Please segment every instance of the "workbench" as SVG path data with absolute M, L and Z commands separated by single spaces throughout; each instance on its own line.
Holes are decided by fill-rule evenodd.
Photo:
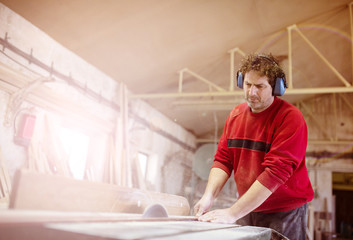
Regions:
M 9 208 L 0 210 L 0 240 L 88 240 L 117 239 L 121 240 L 146 239 L 156 239 L 160 240 L 181 239 L 199 240 L 203 239 L 264 240 L 287 239 L 271 229 L 230 224 L 219 224 L 200 222 L 193 216 L 188 216 L 190 212 L 190 207 L 186 198 L 174 195 L 118 186 L 114 185 L 73 179 L 55 175 L 42 174 L 25 170 L 21 170 L 16 173 L 9 203 Z

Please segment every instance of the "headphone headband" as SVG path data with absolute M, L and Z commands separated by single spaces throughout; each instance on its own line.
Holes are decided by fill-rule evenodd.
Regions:
M 259 54 L 258 56 L 257 54 L 257 56 L 265 59 L 272 63 L 274 65 L 278 66 L 278 67 L 280 66 L 276 63 L 278 62 L 276 62 L 272 59 L 267 56 Z

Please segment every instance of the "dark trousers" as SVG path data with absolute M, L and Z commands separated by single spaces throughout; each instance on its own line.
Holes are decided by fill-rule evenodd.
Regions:
M 302 206 L 296 209 L 284 212 L 268 213 L 254 212 L 250 213 L 237 221 L 236 223 L 240 225 L 249 226 L 254 226 L 270 228 L 280 233 L 291 240 L 306 240 L 306 233 L 308 213 L 308 205 L 307 203 Z

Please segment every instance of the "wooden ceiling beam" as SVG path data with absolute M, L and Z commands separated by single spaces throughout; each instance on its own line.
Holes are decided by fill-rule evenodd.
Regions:
M 223 97 L 240 96 L 244 95 L 243 91 L 236 91 L 208 92 L 193 92 L 171 93 L 163 93 L 141 94 L 130 94 L 129 97 L 131 99 L 137 99 L 135 98 L 146 99 L 179 98 L 207 97 Z M 291 89 L 287 89 L 285 93 L 287 95 L 292 95 L 313 94 L 317 94 L 340 93 L 348 93 L 353 92 L 353 87 L 324 87 L 322 88 L 305 88 Z

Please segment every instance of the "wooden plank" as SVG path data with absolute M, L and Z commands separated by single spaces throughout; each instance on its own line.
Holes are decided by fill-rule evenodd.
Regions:
M 28 224 L 60 223 L 73 223 L 78 222 L 82 223 L 87 222 L 134 222 L 139 221 L 143 222 L 150 221 L 167 221 L 165 222 L 174 221 L 197 221 L 197 218 L 193 216 L 172 216 L 165 218 L 145 218 L 140 214 L 123 213 L 85 212 L 69 212 L 28 210 L 5 209 L 7 210 L 0 210 L 0 225 Z
M 5 179 L 2 173 L 2 169 L 0 166 L 0 199 L 3 198 L 4 198 L 8 195 L 6 194 L 7 192 L 7 187 L 6 189 Z
M 121 187 L 117 185 L 79 180 L 61 176 L 37 173 L 26 170 L 21 170 L 15 173 L 13 188 L 10 197 L 10 201 L 9 208 L 15 209 L 65 211 L 94 212 L 108 212 L 131 213 L 143 213 L 146 207 L 152 204 L 158 203 L 162 205 L 166 208 L 168 215 L 189 215 L 190 207 L 187 199 L 181 196 L 142 190 L 133 188 Z
M 2 152 L 0 147 L 0 149 L 0 186 L 2 193 L 0 197 L 0 198 L 3 197 L 8 198 L 11 190 L 11 181 L 8 170 L 4 161 L 2 157 Z

